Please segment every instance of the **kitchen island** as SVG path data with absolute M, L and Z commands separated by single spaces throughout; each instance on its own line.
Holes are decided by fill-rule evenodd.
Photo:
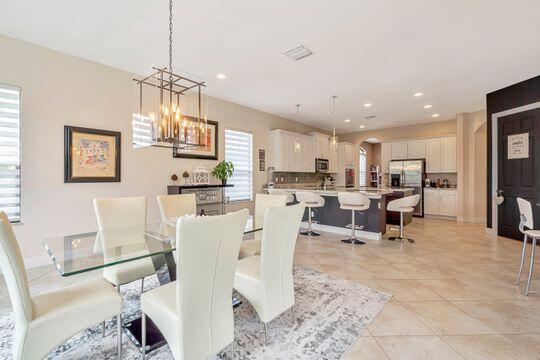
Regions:
M 325 198 L 325 206 L 318 208 L 313 208 L 312 227 L 315 230 L 341 234 L 345 236 L 350 235 L 351 229 L 351 210 L 341 210 L 337 194 L 344 191 L 358 192 L 367 196 L 370 200 L 370 208 L 364 211 L 357 211 L 355 215 L 356 228 L 356 236 L 361 239 L 374 240 L 381 240 L 386 231 L 387 217 L 386 207 L 387 203 L 387 196 L 392 194 L 397 190 L 381 188 L 363 188 L 359 189 L 351 188 L 338 188 L 331 190 L 315 190 L 311 188 L 279 188 L 280 190 L 294 194 L 299 191 L 309 191 L 320 195 Z M 306 209 L 303 220 L 303 226 L 307 227 L 308 209 Z M 408 191 L 413 189 L 402 189 L 397 191 Z

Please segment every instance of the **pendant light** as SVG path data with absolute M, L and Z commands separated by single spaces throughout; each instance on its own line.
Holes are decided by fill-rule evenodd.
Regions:
M 330 136 L 329 141 L 329 147 L 334 150 L 337 149 L 338 145 L 336 133 L 336 129 L 335 125 L 336 121 L 336 115 L 335 106 L 337 95 L 333 95 L 332 97 L 333 103 L 333 109 L 332 113 L 333 121 L 333 129 L 332 136 Z
M 294 145 L 294 150 L 297 154 L 298 153 L 301 151 L 301 142 L 299 136 L 299 117 L 300 119 L 299 111 L 301 104 L 296 104 L 297 115 L 296 128 L 296 137 Z

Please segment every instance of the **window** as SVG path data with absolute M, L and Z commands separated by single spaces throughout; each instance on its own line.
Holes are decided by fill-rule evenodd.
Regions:
M 368 186 L 366 184 L 367 164 L 366 155 L 366 151 L 362 148 L 360 146 L 359 151 L 359 186 L 362 187 Z
M 234 172 L 233 177 L 228 180 L 228 184 L 234 185 L 233 187 L 225 189 L 230 201 L 239 201 L 246 200 L 251 201 L 253 198 L 253 164 L 252 133 L 226 129 L 225 132 L 225 161 L 232 161 L 234 168 Z
M 152 145 L 152 124 L 150 116 L 145 116 L 141 114 L 133 114 L 132 122 L 133 136 L 133 148 L 138 148 L 150 146 Z
M 0 84 L 0 210 L 6 212 L 11 222 L 20 222 L 21 218 L 21 165 L 20 120 L 20 101 L 21 93 L 20 88 L 12 86 Z

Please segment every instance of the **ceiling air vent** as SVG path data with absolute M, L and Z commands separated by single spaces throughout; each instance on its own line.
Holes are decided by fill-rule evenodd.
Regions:
M 369 120 L 377 118 L 377 116 L 375 115 L 370 115 L 364 118 L 367 120 Z
M 304 46 L 302 45 L 287 51 L 283 54 L 295 61 L 297 61 L 304 58 L 309 56 L 312 55 L 312 52 Z

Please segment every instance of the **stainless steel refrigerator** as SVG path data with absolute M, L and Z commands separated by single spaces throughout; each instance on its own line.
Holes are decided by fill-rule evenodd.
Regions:
M 389 167 L 391 185 L 400 187 L 413 188 L 414 190 L 414 194 L 420 194 L 420 200 L 413 213 L 414 216 L 424 217 L 423 204 L 423 184 L 425 177 L 425 160 L 401 160 L 399 161 L 391 161 Z

